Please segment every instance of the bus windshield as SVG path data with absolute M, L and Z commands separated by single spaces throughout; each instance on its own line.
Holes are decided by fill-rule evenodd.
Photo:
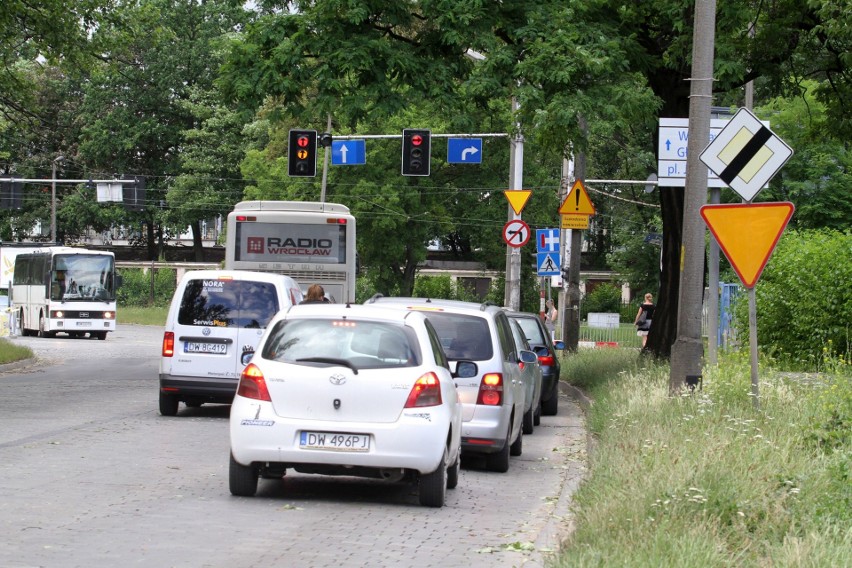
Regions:
M 71 254 L 56 254 L 51 272 L 51 289 L 50 296 L 52 300 L 72 301 L 77 300 L 97 300 L 110 301 L 115 299 L 115 293 L 113 277 L 114 269 L 114 260 L 111 256 L 99 255 Z

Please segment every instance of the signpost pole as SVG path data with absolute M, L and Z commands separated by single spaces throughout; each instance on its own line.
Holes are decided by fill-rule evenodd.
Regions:
M 755 410 L 760 410 L 758 367 L 757 332 L 756 309 L 756 295 L 754 285 L 748 291 L 749 332 L 750 354 L 750 361 L 751 393 Z

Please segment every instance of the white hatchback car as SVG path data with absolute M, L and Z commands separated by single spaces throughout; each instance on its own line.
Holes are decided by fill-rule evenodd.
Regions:
M 370 477 L 389 481 L 418 480 L 420 504 L 439 508 L 445 503 L 445 490 L 457 486 L 460 465 L 462 408 L 447 358 L 432 324 L 421 314 L 361 305 L 315 304 L 295 306 L 276 315 L 242 374 L 230 414 L 230 445 L 229 487 L 232 495 L 249 496 L 256 494 L 259 477 L 269 478 L 282 477 L 288 468 L 303 473 Z M 456 367 L 456 376 L 475 376 L 478 368 L 474 362 L 463 362 Z

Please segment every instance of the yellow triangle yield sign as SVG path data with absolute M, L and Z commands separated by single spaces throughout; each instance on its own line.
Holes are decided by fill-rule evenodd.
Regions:
M 595 209 L 581 180 L 576 180 L 566 198 L 563 202 L 558 210 L 559 214 L 574 214 L 595 215 Z
M 787 202 L 708 205 L 701 207 L 700 214 L 746 288 L 753 288 L 764 268 L 794 211 L 794 204 Z
M 520 215 L 528 200 L 532 192 L 531 190 L 509 190 L 504 192 L 515 214 Z

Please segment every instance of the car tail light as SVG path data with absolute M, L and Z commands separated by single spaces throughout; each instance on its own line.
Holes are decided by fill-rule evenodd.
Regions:
M 498 406 L 502 404 L 503 382 L 503 378 L 501 374 L 497 373 L 490 373 L 483 376 L 480 386 L 478 395 L 477 404 L 493 406 Z
M 271 402 L 271 400 L 263 374 L 259 368 L 253 364 L 249 364 L 242 372 L 237 392 L 238 395 L 247 398 Z
M 162 346 L 162 357 L 172 357 L 174 354 L 174 332 L 165 332 L 164 334 Z
M 543 366 L 553 366 L 555 362 L 554 356 L 550 355 L 543 355 L 545 356 L 540 356 L 538 357 L 540 365 Z
M 417 379 L 410 392 L 404 408 L 411 408 L 433 406 L 437 406 L 442 404 L 442 400 L 440 382 L 438 378 L 433 372 L 429 372 Z

